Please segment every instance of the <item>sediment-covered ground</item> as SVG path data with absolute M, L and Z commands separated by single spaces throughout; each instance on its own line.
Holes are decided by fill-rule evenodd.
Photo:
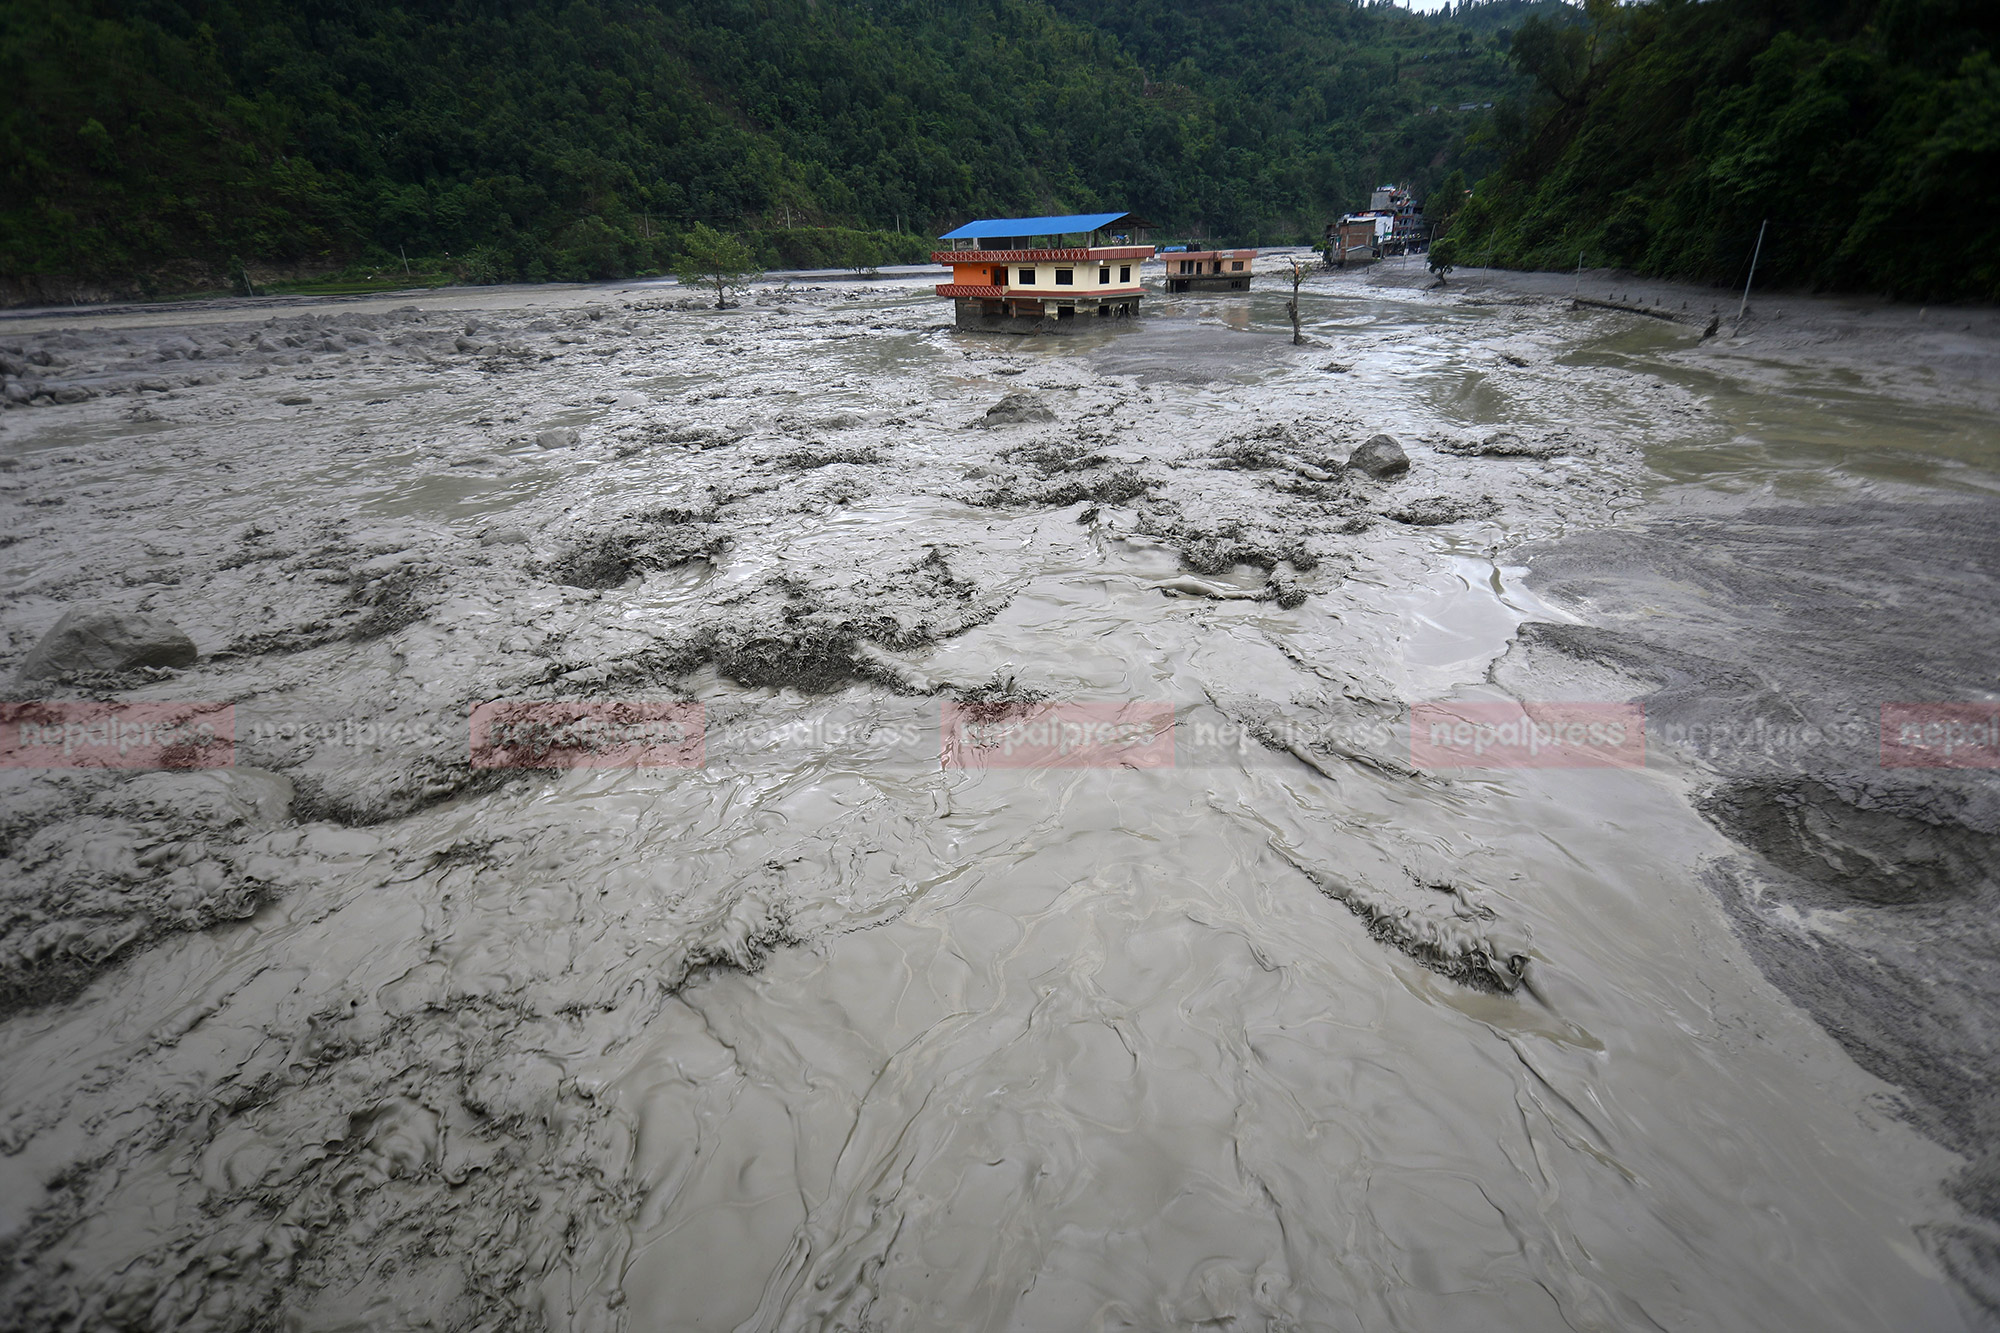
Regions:
M 1993 788 L 1983 772 L 1881 768 L 1883 702 L 1994 699 L 1992 317 L 1762 299 L 1739 324 L 1733 299 L 1586 276 L 1587 297 L 1676 317 L 1571 305 L 1568 280 L 1387 270 L 1313 278 L 1296 347 L 1277 292 L 1157 301 L 1138 325 L 1034 340 L 958 334 L 920 277 L 762 284 L 739 310 L 707 311 L 672 287 L 452 291 L 397 301 L 19 319 L 3 324 L 4 666 L 14 707 L 110 700 L 234 726 L 226 767 L 0 769 L 0 1218 L 10 1327 L 362 1328 L 1952 1328 L 1994 1318 Z M 1412 704 L 1638 700 L 1649 756 L 1641 768 L 1440 768 L 1412 762 Z M 670 765 L 568 769 L 474 752 L 469 719 L 491 704 L 698 705 L 700 753 Z M 964 767 L 947 747 L 953 718 L 1003 726 L 1037 708 L 1170 708 L 1172 763 Z M 79 607 L 147 651 L 31 651 Z

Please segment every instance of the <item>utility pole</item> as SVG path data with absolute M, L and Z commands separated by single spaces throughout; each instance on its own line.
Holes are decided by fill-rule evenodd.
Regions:
M 399 253 L 405 266 L 406 276 L 410 276 L 410 267 L 404 247 L 399 242 Z
M 1760 225 L 1760 229 L 1753 255 L 1750 270 L 1742 300 L 1739 306 L 1738 324 L 1740 324 L 1747 308 L 1747 302 L 1754 276 L 1755 270 L 1761 251 L 1761 246 L 1769 220 L 1765 219 Z

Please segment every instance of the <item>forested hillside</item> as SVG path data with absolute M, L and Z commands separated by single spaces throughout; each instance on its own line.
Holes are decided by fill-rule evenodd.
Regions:
M 1881 291 L 1916 299 L 2000 299 L 2000 69 L 1993 57 L 2000 7 L 1988 0 L 1670 0 L 1627 6 L 1592 0 L 1585 23 L 1556 27 L 1531 20 L 1511 43 L 1511 56 L 1535 81 L 1528 100 L 1495 116 L 1487 145 L 1501 160 L 1454 226 L 1455 259 L 1542 268 L 1614 264 L 1649 274 L 1741 283 L 1760 227 L 1768 219 L 1758 283 Z
M 667 267 L 696 221 L 742 236 L 765 264 L 818 265 L 920 257 L 935 232 L 975 214 L 1131 208 L 1172 232 L 1246 244 L 1303 239 L 1387 179 L 1472 199 L 1452 223 L 1458 262 L 1565 268 L 1578 262 L 1716 281 L 1740 281 L 1760 222 L 1771 221 L 1762 270 L 1771 283 L 1883 290 L 1920 298 L 2000 296 L 2000 68 L 1991 56 L 2000 7 L 1980 0 L 1595 0 L 1583 11 L 1552 0 L 1495 0 L 1434 15 L 1336 0 L 643 0 L 619 4 L 564 0 L 0 0 L 0 286 L 11 299 L 174 291 L 342 271 L 479 280 L 607 277 Z
M 1275 4 L 1091 0 L 720 0 L 714 3 L 425 0 L 0 0 L 0 70 L 10 88 L 0 127 L 0 262 L 17 296 L 201 287 L 277 271 L 433 268 L 472 280 L 608 277 L 663 266 L 696 220 L 746 236 L 766 262 L 838 262 L 848 246 L 914 255 L 942 227 L 980 213 L 1128 207 L 1174 230 L 1251 243 L 1309 235 L 1381 180 L 1442 178 L 1478 115 L 1457 106 L 1496 101 L 1525 82 L 1502 55 L 1509 29 L 1531 11 L 1568 13 L 1558 0 L 1499 0 L 1453 17 L 1319 0 Z

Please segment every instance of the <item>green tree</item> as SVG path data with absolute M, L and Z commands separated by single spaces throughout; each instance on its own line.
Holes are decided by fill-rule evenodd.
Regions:
M 1457 243 L 1453 237 L 1444 237 L 1432 243 L 1429 248 L 1427 264 L 1428 270 L 1437 275 L 1440 285 L 1446 283 L 1448 275 L 1456 266 L 1457 256 Z
M 697 223 L 683 241 L 684 253 L 675 266 L 676 276 L 687 286 L 713 285 L 717 296 L 716 309 L 727 309 L 729 292 L 745 288 L 755 268 L 755 260 L 749 249 L 737 238 L 720 232 L 703 223 Z
M 854 233 L 849 239 L 845 260 L 845 265 L 858 274 L 874 273 L 885 258 L 885 249 L 875 237 L 865 233 Z

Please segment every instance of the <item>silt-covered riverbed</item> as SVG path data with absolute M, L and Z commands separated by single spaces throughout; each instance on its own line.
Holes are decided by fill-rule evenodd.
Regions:
M 9 1327 L 737 1329 L 1945 1329 L 1985 1327 L 2000 1307 L 1993 897 L 2000 816 L 1988 768 L 1882 765 L 1882 706 L 1995 700 L 1996 333 L 1990 316 L 1772 300 L 1704 341 L 1710 293 L 1599 280 L 1585 295 L 1686 318 L 1570 306 L 1569 280 L 1385 271 L 1312 278 L 1295 347 L 1278 290 L 1154 301 L 1138 324 L 1033 340 L 957 333 L 923 281 L 765 283 L 739 310 L 699 310 L 673 287 L 449 291 L 406 300 L 23 318 L 0 325 L 22 406 L 0 416 L 11 700 L 228 707 L 235 741 L 226 766 L 0 769 L 0 1218 Z M 1411 717 L 1514 700 L 1643 712 L 1643 762 L 1610 767 L 1422 763 Z M 474 763 L 468 720 L 495 701 L 698 717 L 699 756 L 596 767 Z M 952 720 L 1165 709 L 1165 762 L 964 763 L 947 745 Z M 76 607 L 167 622 L 193 642 L 193 664 L 63 674 L 30 653 Z M 1376 434 L 1393 436 L 1409 467 L 1348 465 Z

